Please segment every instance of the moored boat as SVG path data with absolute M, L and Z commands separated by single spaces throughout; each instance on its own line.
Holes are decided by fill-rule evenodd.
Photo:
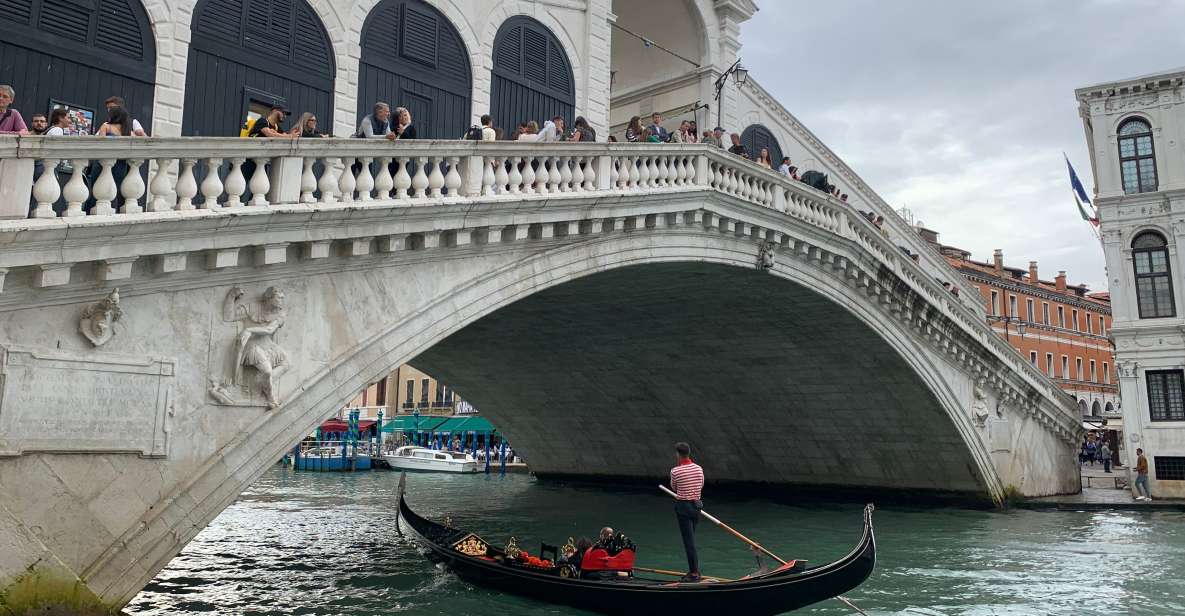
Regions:
M 384 454 L 383 458 L 392 469 L 401 470 L 427 471 L 461 473 L 474 473 L 478 471 L 478 463 L 470 453 L 435 450 L 410 445 L 397 448 L 393 453 Z
M 772 615 L 790 611 L 841 595 L 862 584 L 871 574 L 875 565 L 875 541 L 871 517 L 874 506 L 866 505 L 863 516 L 863 532 L 856 546 L 841 559 L 824 565 L 809 567 L 802 561 L 790 561 L 776 569 L 738 579 L 695 583 L 643 578 L 632 574 L 614 579 L 586 579 L 561 564 L 535 559 L 525 562 L 492 545 L 474 533 L 431 521 L 415 513 L 406 502 L 401 477 L 399 508 L 400 533 L 406 528 L 427 548 L 429 557 L 444 564 L 463 579 L 476 585 L 550 602 L 608 614 L 662 613 Z

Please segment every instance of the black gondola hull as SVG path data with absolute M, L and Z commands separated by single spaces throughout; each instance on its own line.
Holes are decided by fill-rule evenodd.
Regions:
M 691 584 L 650 580 L 608 581 L 566 578 L 519 568 L 465 555 L 453 549 L 452 544 L 468 533 L 447 528 L 423 518 L 410 509 L 401 495 L 399 521 L 418 538 L 434 561 L 441 562 L 465 581 L 490 589 L 606 614 L 653 614 L 666 613 L 689 614 L 772 615 L 787 612 L 844 594 L 863 583 L 871 574 L 875 565 L 875 542 L 871 519 L 872 506 L 865 508 L 863 534 L 855 549 L 838 561 L 809 569 L 781 570 L 737 581 Z

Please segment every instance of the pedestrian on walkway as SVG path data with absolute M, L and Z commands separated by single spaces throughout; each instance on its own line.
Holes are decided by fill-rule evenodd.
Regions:
M 704 474 L 702 468 L 690 459 L 690 445 L 682 441 L 675 445 L 677 463 L 670 473 L 671 488 L 676 494 L 675 513 L 685 549 L 688 565 L 688 572 L 681 580 L 689 582 L 699 582 L 701 579 L 694 535 L 703 506 L 701 498 L 704 481 Z
M 1105 473 L 1111 473 L 1112 453 L 1106 442 L 1101 445 L 1100 454 L 1101 455 Z
M 1136 500 L 1151 500 L 1150 491 L 1148 485 L 1148 463 L 1142 448 L 1136 449 L 1137 459 L 1136 468 L 1137 476 L 1135 482 L 1135 486 L 1137 493 Z

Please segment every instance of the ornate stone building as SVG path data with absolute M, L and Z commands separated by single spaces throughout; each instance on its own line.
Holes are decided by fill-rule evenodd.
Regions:
M 1099 212 L 1114 316 L 1113 329 L 1124 416 L 1127 463 L 1134 464 L 1136 447 L 1143 448 L 1150 462 L 1150 487 L 1154 497 L 1185 497 L 1185 305 L 1181 290 L 1185 282 L 1185 157 L 1180 144 L 1185 138 L 1185 70 L 1176 70 L 1076 89 L 1095 181 L 1095 204 Z

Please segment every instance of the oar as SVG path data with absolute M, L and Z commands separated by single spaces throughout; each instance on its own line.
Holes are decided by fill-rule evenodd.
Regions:
M 748 538 L 739 532 L 705 511 L 701 510 L 699 514 L 736 537 L 769 556 L 784 566 L 787 562 L 757 543 Z M 660 484 L 660 489 L 669 495 L 677 499 L 677 495 L 667 487 Z
M 784 565 L 788 562 L 776 555 L 713 516 L 700 509 L 700 514 L 718 526 L 724 529 L 754 548 L 759 550 Z M 835 598 L 854 610 L 863 615 L 868 616 L 867 613 L 856 606 L 848 599 L 842 596 L 836 596 Z M 665 486 L 660 484 L 659 487 L 662 491 L 677 499 L 678 495 Z
M 685 576 L 687 573 L 669 570 L 634 566 L 634 571 L 638 571 L 658 574 L 679 577 Z M 711 576 L 703 576 L 703 579 L 708 580 L 712 580 L 722 582 L 732 582 L 736 580 Z

